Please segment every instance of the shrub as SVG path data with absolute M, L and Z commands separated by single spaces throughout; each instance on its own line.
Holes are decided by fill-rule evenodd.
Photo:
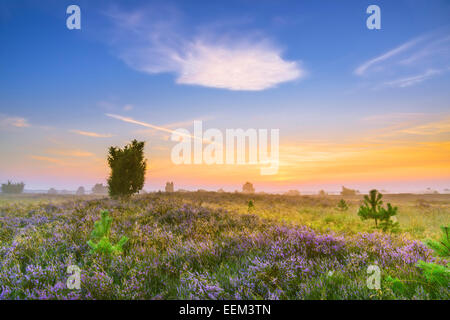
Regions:
M 7 194 L 19 194 L 23 192 L 25 184 L 23 182 L 19 183 L 13 183 L 10 181 L 9 180 L 6 184 L 2 184 L 1 187 L 1 192 Z
M 418 261 L 418 267 L 422 269 L 423 272 L 426 279 L 431 283 L 447 286 L 450 282 L 450 262 L 445 266 L 440 264 L 434 263 L 428 263 L 424 261 Z M 432 249 L 438 258 L 450 258 L 450 249 L 449 226 L 441 226 L 442 233 L 439 241 L 431 240 L 425 241 L 426 245 Z
M 344 199 L 341 199 L 338 204 L 337 207 L 338 210 L 343 211 L 349 210 L 348 209 L 348 205 Z
M 49 196 L 50 195 L 54 195 L 58 194 L 58 191 L 56 189 L 52 188 L 51 187 L 48 191 Z
M 91 239 L 87 243 L 91 249 L 91 253 L 96 253 L 108 255 L 115 254 L 119 254 L 123 252 L 123 247 L 128 240 L 128 237 L 123 236 L 116 245 L 112 245 L 109 238 L 112 219 L 109 215 L 109 213 L 106 209 L 101 212 L 101 219 L 94 224 L 94 229 L 91 234 Z
M 387 203 L 387 207 L 386 209 L 382 207 L 383 201 L 380 199 L 384 196 L 375 189 L 374 189 L 369 192 L 369 195 L 364 195 L 364 203 L 359 209 L 358 214 L 362 220 L 374 219 L 376 227 L 381 227 L 385 231 L 391 229 L 395 229 L 398 225 L 398 223 L 393 221 L 391 218 L 397 214 L 398 207 L 394 207 L 389 203 Z M 380 226 L 378 226 L 378 221 L 380 221 Z
M 109 191 L 110 197 L 128 197 L 135 193 L 139 192 L 144 186 L 146 166 L 146 159 L 144 159 L 144 148 L 145 142 L 140 142 L 134 140 L 122 149 L 117 147 L 110 147 L 109 151 L 108 162 L 111 169 L 111 174 L 108 180 Z
M 248 213 L 252 213 L 254 211 L 255 207 L 254 202 L 253 200 L 249 200 L 248 203 Z

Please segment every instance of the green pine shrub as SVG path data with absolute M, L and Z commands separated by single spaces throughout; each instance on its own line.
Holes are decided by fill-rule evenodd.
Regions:
M 127 243 L 128 239 L 126 236 L 123 236 L 115 246 L 110 241 L 110 232 L 112 220 L 107 210 L 101 210 L 101 219 L 94 224 L 94 229 L 91 233 L 91 239 L 87 243 L 91 249 L 92 254 L 96 253 L 105 255 L 120 254 L 123 252 L 123 246 Z

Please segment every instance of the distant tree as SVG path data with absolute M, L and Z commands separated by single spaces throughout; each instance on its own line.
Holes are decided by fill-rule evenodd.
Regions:
M 396 228 L 398 225 L 398 223 L 393 221 L 392 217 L 396 215 L 398 208 L 393 206 L 389 203 L 387 203 L 387 208 L 382 207 L 383 203 L 382 198 L 384 196 L 375 189 L 374 189 L 369 192 L 369 195 L 364 195 L 364 203 L 359 209 L 358 214 L 362 220 L 374 219 L 376 228 L 378 225 L 378 221 L 380 221 L 380 227 L 385 231 Z
M 146 167 L 146 160 L 144 157 L 144 148 L 145 142 L 139 142 L 134 140 L 123 148 L 115 147 L 110 147 L 109 151 L 108 162 L 111 169 L 111 173 L 108 181 L 109 193 L 111 197 L 128 197 L 135 193 L 139 192 L 144 186 Z
M 167 182 L 165 188 L 165 192 L 174 192 L 174 183 L 172 182 Z
M 52 188 L 51 187 L 48 191 L 49 196 L 50 195 L 54 195 L 58 194 L 58 191 L 56 189 Z
M 5 184 L 2 184 L 1 187 L 1 192 L 7 194 L 19 194 L 23 192 L 25 184 L 22 182 L 18 183 L 14 183 L 8 180 L 9 181 Z
M 320 197 L 327 197 L 328 194 L 323 190 L 320 190 L 318 194 Z
M 291 196 L 300 196 L 300 192 L 297 190 L 290 190 L 286 192 L 285 191 L 284 195 Z
M 77 189 L 76 194 L 76 195 L 80 196 L 85 195 L 85 188 L 82 186 L 81 186 Z
M 243 185 L 242 190 L 242 192 L 245 193 L 254 193 L 255 191 L 254 187 L 253 187 L 252 183 L 248 182 L 247 182 Z
M 95 184 L 91 191 L 94 194 L 102 195 L 106 195 L 108 192 L 108 187 L 107 187 L 100 183 L 96 184 Z
M 357 194 L 359 192 L 356 190 L 350 189 L 343 186 L 342 187 L 341 195 L 344 196 L 353 196 Z
M 219 193 L 224 193 L 225 191 L 221 188 L 216 192 Z

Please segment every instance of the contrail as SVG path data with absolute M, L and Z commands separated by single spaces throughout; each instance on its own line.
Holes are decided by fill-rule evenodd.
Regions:
M 107 113 L 106 115 L 109 117 L 117 119 L 122 121 L 139 125 L 157 130 L 174 134 L 200 140 L 204 142 L 211 143 L 213 142 L 211 141 L 194 136 L 195 135 L 186 134 L 162 127 L 153 125 L 148 123 L 136 120 L 132 118 L 120 116 L 120 115 L 111 114 Z

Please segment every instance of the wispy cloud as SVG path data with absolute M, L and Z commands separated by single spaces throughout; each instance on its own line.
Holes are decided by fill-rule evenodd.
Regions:
M 0 127 L 14 127 L 21 128 L 30 127 L 30 124 L 29 124 L 27 119 L 20 117 L 10 117 L 2 115 L 0 115 Z
M 62 156 L 73 157 L 91 157 L 95 156 L 93 153 L 86 151 L 76 149 L 74 150 L 49 150 L 50 153 Z
M 151 10 L 142 10 L 125 13 L 121 10 L 111 10 L 108 14 L 117 30 L 113 46 L 118 48 L 119 56 L 130 66 L 136 69 L 150 74 L 163 73 L 176 73 L 176 83 L 234 90 L 258 91 L 274 87 L 281 83 L 290 81 L 304 77 L 306 73 L 299 61 L 290 61 L 282 58 L 282 50 L 274 45 L 265 37 L 248 35 L 245 37 L 240 34 L 227 37 L 222 35 L 200 34 L 186 36 L 178 29 L 176 20 L 172 11 L 164 12 L 164 20 L 155 16 Z M 129 40 L 132 33 L 134 41 Z
M 413 86 L 450 70 L 450 37 L 447 29 L 445 29 L 417 37 L 363 63 L 354 70 L 354 74 L 367 80 L 372 81 L 377 84 L 374 88 L 387 87 L 392 87 L 403 88 Z
M 84 131 L 78 130 L 69 130 L 70 132 L 81 135 L 90 137 L 103 138 L 108 138 L 114 136 L 111 134 L 104 134 L 93 132 Z

